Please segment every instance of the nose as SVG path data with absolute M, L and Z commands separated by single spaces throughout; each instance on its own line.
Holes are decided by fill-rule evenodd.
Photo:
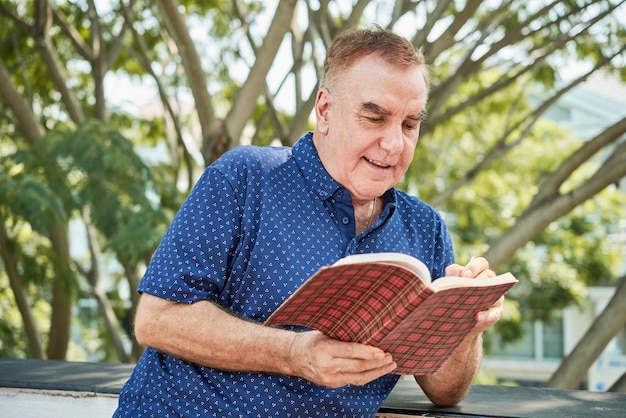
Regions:
M 404 138 L 401 126 L 400 128 L 394 126 L 390 126 L 383 134 L 379 142 L 380 147 L 385 150 L 388 154 L 393 155 L 402 154 L 405 144 L 404 143 Z

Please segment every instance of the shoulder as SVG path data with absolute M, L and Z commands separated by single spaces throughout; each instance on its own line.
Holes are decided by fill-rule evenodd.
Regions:
M 421 219 L 431 219 L 438 223 L 444 223 L 440 213 L 434 208 L 422 200 L 405 192 L 399 190 L 395 190 L 396 204 L 400 212 L 404 218 L 409 220 L 413 219 L 417 216 Z
M 213 165 L 217 170 L 223 167 L 230 168 L 234 168 L 250 166 L 267 169 L 280 165 L 287 161 L 292 156 L 292 148 L 288 147 L 265 146 L 261 147 L 259 146 L 246 145 L 236 147 L 228 151 L 217 160 Z
M 283 147 L 265 146 L 263 147 L 248 145 L 233 148 L 220 157 L 215 163 L 208 167 L 208 171 L 216 171 L 221 173 L 226 177 L 232 180 L 242 177 L 248 178 L 253 177 L 264 176 L 282 166 L 289 161 L 292 155 L 292 149 L 289 147 Z

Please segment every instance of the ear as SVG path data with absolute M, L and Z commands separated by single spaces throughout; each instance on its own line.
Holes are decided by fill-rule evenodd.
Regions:
M 320 132 L 325 134 L 328 132 L 329 124 L 329 116 L 332 100 L 332 98 L 327 88 L 320 88 L 317 93 L 315 105 L 315 112 L 317 124 L 317 128 Z

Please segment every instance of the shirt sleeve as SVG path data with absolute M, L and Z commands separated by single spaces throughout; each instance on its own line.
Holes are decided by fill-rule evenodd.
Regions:
M 236 250 L 240 229 L 240 212 L 238 198 L 230 183 L 219 170 L 209 167 L 204 172 L 184 202 L 170 225 L 156 251 L 138 288 L 138 292 L 144 292 L 173 301 L 191 303 L 200 300 L 216 300 L 229 274 L 229 260 Z

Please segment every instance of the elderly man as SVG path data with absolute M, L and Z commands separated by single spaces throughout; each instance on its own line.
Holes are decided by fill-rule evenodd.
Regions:
M 350 254 L 373 252 L 402 252 L 423 260 L 435 279 L 447 273 L 475 278 L 494 275 L 484 258 L 477 258 L 465 267 L 454 263 L 450 237 L 442 218 L 424 202 L 394 188 L 411 163 L 428 99 L 428 73 L 422 54 L 405 39 L 379 27 L 365 30 L 349 30 L 339 35 L 329 47 L 315 105 L 316 129 L 307 133 L 291 148 L 245 146 L 232 149 L 205 171 L 176 216 L 156 252 L 138 289 L 142 294 L 135 320 L 136 339 L 148 347 L 121 393 L 117 417 L 142 416 L 235 416 L 256 417 L 373 416 L 398 380 L 392 356 L 375 347 L 334 340 L 314 331 L 296 331 L 262 326 L 263 321 L 317 269 Z M 438 405 L 456 404 L 465 396 L 478 369 L 482 354 L 481 333 L 501 317 L 502 299 L 487 311 L 478 314 L 478 325 L 436 374 L 414 377 L 431 400 Z

